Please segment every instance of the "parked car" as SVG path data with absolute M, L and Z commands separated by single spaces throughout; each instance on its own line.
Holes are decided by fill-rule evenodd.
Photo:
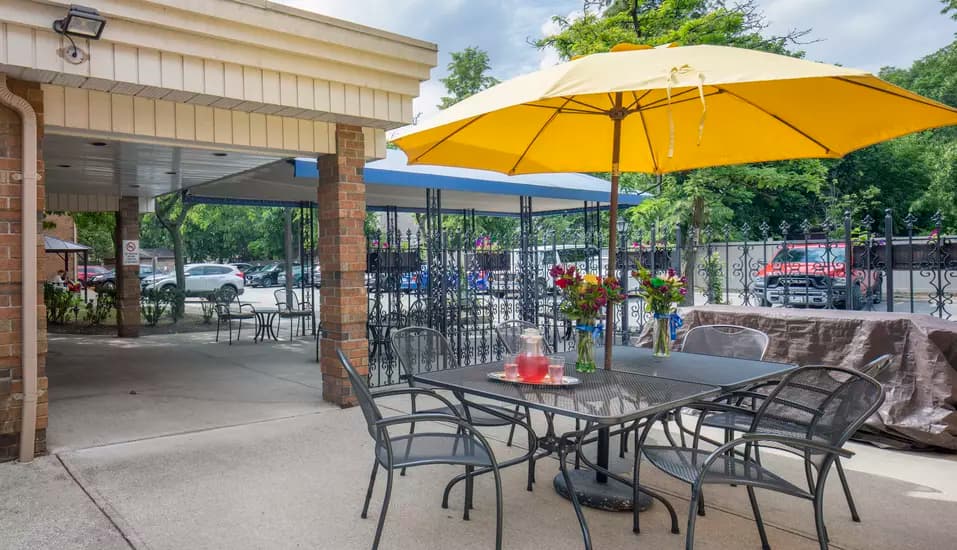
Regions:
M 111 291 L 116 289 L 116 276 L 115 269 L 110 270 L 105 271 L 90 278 L 89 285 L 96 290 L 106 290 Z M 139 272 L 139 277 L 142 286 L 147 284 L 148 280 L 166 275 L 159 273 L 154 276 L 153 270 L 151 265 L 140 265 Z
M 217 291 L 228 292 L 239 294 L 244 292 L 245 283 L 243 273 L 233 266 L 220 264 L 190 264 L 185 267 L 185 291 L 187 296 L 197 296 L 206 297 Z M 171 290 L 177 287 L 175 272 L 157 279 L 144 286 L 144 291 L 157 290 Z
M 86 284 L 87 281 L 98 275 L 102 274 L 108 271 L 105 267 L 93 265 L 86 266 L 77 266 L 77 280 L 81 283 Z
M 312 284 L 315 271 L 311 272 L 308 267 L 295 264 L 292 269 L 293 273 L 293 286 L 299 286 L 303 283 L 303 279 L 305 276 L 305 280 L 304 284 L 308 285 Z M 277 277 L 277 284 L 283 287 L 286 283 L 286 276 L 285 269 L 282 267 Z
M 846 245 L 839 243 L 824 244 L 817 243 L 780 249 L 771 261 L 757 272 L 751 292 L 759 304 L 767 306 L 773 305 L 846 308 L 849 293 L 854 309 L 860 309 L 868 300 L 878 304 L 882 299 L 883 274 L 878 270 L 851 269 L 851 287 L 848 292 L 846 267 L 848 263 Z
M 278 285 L 279 275 L 284 272 L 284 264 L 281 262 L 272 262 L 253 274 L 248 283 L 254 287 L 266 287 Z M 296 266 L 299 264 L 294 264 L 294 270 Z
M 252 271 L 253 265 L 249 263 L 239 262 L 236 263 L 232 263 L 228 264 L 234 267 L 240 271 L 244 273 L 244 277 L 247 272 Z

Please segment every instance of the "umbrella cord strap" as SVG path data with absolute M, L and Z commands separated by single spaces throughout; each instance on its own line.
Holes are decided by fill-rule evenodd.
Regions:
M 672 158 L 674 154 L 675 144 L 675 126 L 672 105 L 672 86 L 678 82 L 678 74 L 693 70 L 689 65 L 684 65 L 680 67 L 672 67 L 667 77 L 667 84 L 666 89 L 669 132 L 669 137 L 668 158 Z M 697 144 L 700 146 L 703 136 L 707 110 L 704 88 L 705 77 L 703 73 L 699 71 L 697 73 L 698 81 L 697 85 L 699 97 L 702 105 L 702 110 L 699 123 Z

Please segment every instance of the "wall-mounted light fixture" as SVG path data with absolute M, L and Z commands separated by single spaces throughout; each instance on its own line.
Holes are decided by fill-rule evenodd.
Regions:
M 78 48 L 72 37 L 77 37 L 94 40 L 98 40 L 101 36 L 106 24 L 106 19 L 95 9 L 78 5 L 70 5 L 66 17 L 53 22 L 53 30 L 70 40 L 71 46 L 62 50 L 61 54 L 65 60 L 73 64 L 79 64 L 86 60 L 88 56 L 86 52 Z

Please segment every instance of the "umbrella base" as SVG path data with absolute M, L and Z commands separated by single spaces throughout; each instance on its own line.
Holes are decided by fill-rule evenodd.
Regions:
M 606 483 L 598 482 L 594 471 L 582 469 L 580 470 L 570 470 L 568 474 L 572 481 L 576 495 L 580 504 L 585 507 L 614 512 L 621 512 L 632 511 L 634 507 L 633 496 L 633 488 L 610 478 Z M 554 479 L 554 487 L 557 493 L 565 498 L 570 500 L 570 495 L 563 476 L 560 472 Z M 640 492 L 638 502 L 638 512 L 646 511 L 651 505 L 652 497 Z

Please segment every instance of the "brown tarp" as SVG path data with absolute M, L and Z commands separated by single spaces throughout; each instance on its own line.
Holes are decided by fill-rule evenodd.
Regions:
M 683 333 L 695 325 L 730 324 L 755 328 L 771 336 L 765 359 L 798 364 L 823 364 L 857 369 L 876 357 L 889 353 L 896 357 L 896 363 L 880 378 L 886 389 L 886 399 L 878 413 L 868 421 L 867 427 L 881 435 L 877 442 L 896 446 L 929 447 L 957 450 L 957 391 L 957 323 L 919 314 L 723 306 L 703 306 L 681 309 L 684 326 L 679 332 L 675 345 L 678 350 Z M 651 347 L 650 324 L 638 340 L 639 345 Z

